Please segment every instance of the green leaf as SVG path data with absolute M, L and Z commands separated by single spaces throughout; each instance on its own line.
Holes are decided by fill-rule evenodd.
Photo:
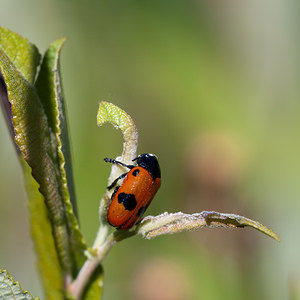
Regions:
M 42 63 L 40 72 L 35 85 L 37 89 L 40 99 L 44 107 L 51 129 L 56 135 L 59 145 L 61 164 L 61 172 L 66 173 L 64 177 L 66 177 L 65 186 L 65 192 L 71 195 L 67 197 L 72 201 L 72 205 L 75 215 L 77 216 L 76 198 L 71 160 L 70 145 L 68 134 L 67 120 L 61 81 L 60 70 L 60 51 L 66 39 L 61 39 L 51 44 L 45 55 Z
M 251 227 L 269 236 L 278 241 L 280 241 L 279 237 L 272 230 L 258 222 L 242 216 L 233 214 L 222 213 L 211 211 L 202 211 L 201 213 L 185 214 L 181 212 L 175 213 L 165 213 L 154 217 L 152 216 L 145 217 L 137 227 L 136 232 L 137 234 L 141 234 L 144 238 L 151 239 L 160 235 L 168 234 L 172 234 L 180 232 L 193 230 L 206 227 L 213 228 L 221 227 L 226 228 L 236 228 Z
M 32 234 L 38 258 L 38 264 L 41 274 L 41 279 L 44 286 L 46 297 L 48 299 L 63 299 L 63 278 L 52 234 L 52 230 L 46 206 L 45 207 L 44 198 L 38 190 L 39 186 L 38 184 L 31 175 L 31 169 L 21 156 L 20 158 L 23 168 L 25 180 L 25 184 L 29 200 L 28 204 L 29 210 L 29 216 Z M 36 48 L 24 39 L 15 34 L 10 33 L 8 30 L 0 27 L 1 37 L 1 42 L 5 41 L 5 37 L 7 33 L 8 39 L 6 42 L 1 44 L 2 49 L 8 48 L 7 53 L 13 47 L 14 54 L 10 53 L 11 58 L 16 58 L 28 55 L 28 53 L 37 53 Z M 31 65 L 28 59 L 27 63 L 21 64 L 22 70 L 25 74 L 32 74 L 31 76 L 27 76 L 27 79 L 33 77 L 36 72 L 36 64 Z M 6 108 L 10 110 L 10 104 L 6 93 L 4 91 L 1 95 L 1 100 L 6 104 Z M 21 40 L 21 46 L 17 47 L 16 43 L 9 45 L 8 41 L 10 40 L 15 41 Z M 9 61 L 2 52 L 1 55 L 1 62 L 5 62 Z M 40 55 L 36 54 L 36 60 L 40 60 Z M 18 61 L 12 61 L 11 64 L 15 63 L 18 64 Z M 14 138 L 14 130 L 12 126 L 12 133 Z M 12 111 L 8 110 L 9 115 L 10 117 Z
M 1 63 L 3 67 L 6 62 L 3 57 L 3 50 L 7 57 L 20 73 L 22 73 L 26 80 L 31 84 L 32 84 L 36 75 L 38 65 L 40 61 L 41 57 L 36 47 L 32 44 L 28 42 L 28 40 L 15 33 L 12 32 L 6 28 L 0 27 L 0 58 L 2 62 L 0 63 L 0 88 L 2 104 L 10 131 L 12 137 L 14 137 L 14 131 L 12 121 L 12 117 L 11 106 L 8 100 L 7 95 L 6 87 L 3 81 L 1 71 Z
M 15 281 L 11 278 L 6 270 L 4 270 L 0 269 L 0 299 L 7 300 L 13 299 L 16 300 L 27 300 L 38 299 L 38 298 L 31 297 L 33 296 L 27 291 L 25 291 L 21 288 L 19 283 Z
M 0 48 L 5 49 L 5 53 L 18 70 L 30 84 L 33 84 L 36 74 L 38 65 L 39 65 L 41 57 L 37 49 L 33 44 L 29 43 L 27 39 L 22 37 L 6 28 L 0 27 Z
M 123 146 L 122 161 L 126 164 L 131 164 L 133 159 L 136 157 L 137 144 L 138 140 L 138 135 L 136 127 L 131 117 L 123 110 L 114 104 L 102 101 L 99 106 L 97 117 L 97 123 L 99 127 L 106 123 L 110 123 L 117 129 L 121 129 L 123 135 L 124 141 Z
M 116 158 L 126 164 L 132 164 L 132 160 L 137 157 L 138 134 L 137 129 L 131 117 L 123 110 L 117 106 L 111 103 L 105 101 L 101 101 L 99 107 L 97 114 L 97 125 L 101 126 L 106 123 L 111 123 L 116 129 L 120 129 L 122 132 L 124 141 L 122 155 Z M 124 173 L 124 167 L 114 164 L 111 167 L 111 172 L 108 181 L 109 186 L 115 179 Z M 105 216 L 108 202 L 102 204 L 102 208 L 100 214 L 101 222 L 104 223 L 102 221 L 106 222 L 106 215 L 103 220 L 103 214 L 101 212 L 105 211 Z
M 7 87 L 8 96 L 11 106 L 15 136 L 15 141 L 24 157 L 25 161 L 28 163 L 32 170 L 32 175 L 40 186 L 39 190 L 43 195 L 48 208 L 53 230 L 57 250 L 59 253 L 60 262 L 63 270 L 70 273 L 71 267 L 71 253 L 69 245 L 68 228 L 66 223 L 65 214 L 60 176 L 58 168 L 57 141 L 55 139 L 55 135 L 51 132 L 48 124 L 48 120 L 35 89 L 24 77 L 10 60 L 1 48 L 0 59 L 2 69 L 2 73 Z
M 28 204 L 29 212 L 29 217 L 31 228 L 31 233 L 34 240 L 34 244 L 37 255 L 38 265 L 45 294 L 45 299 L 54 300 L 64 299 L 63 292 L 63 274 L 61 270 L 57 253 L 54 241 L 52 237 L 52 229 L 50 220 L 49 220 L 47 208 L 44 203 L 44 199 L 42 195 L 38 190 L 39 186 L 38 184 L 31 175 L 31 169 L 22 158 L 23 164 L 22 163 L 25 179 L 25 184 L 29 200 Z
M 37 79 L 36 86 L 39 95 L 47 117 L 51 131 L 55 136 L 57 144 L 57 166 L 59 169 L 61 189 L 63 194 L 63 202 L 67 224 L 69 228 L 71 252 L 76 256 L 76 268 L 73 275 L 76 275 L 79 266 L 83 262 L 84 256 L 84 252 L 87 248 L 82 235 L 80 231 L 77 219 L 73 212 L 76 214 L 76 203 L 74 186 L 71 160 L 70 147 L 68 135 L 67 123 L 65 109 L 59 65 L 60 53 L 62 47 L 65 39 L 61 39 L 51 44 L 43 59 L 40 72 Z
M 83 260 L 86 247 L 70 202 L 70 195 L 75 202 L 75 196 L 70 161 L 69 146 L 59 70 L 59 55 L 63 40 L 53 43 L 45 54 L 37 82 L 37 89 L 31 84 L 36 73 L 37 58 L 26 59 L 37 52 L 34 47 L 18 35 L 1 28 L 1 41 L 5 41 L 0 46 L 0 69 L 6 85 L 15 141 L 26 162 L 30 166 L 32 175 L 36 182 L 40 192 L 43 196 L 47 209 L 42 208 L 41 199 L 35 192 L 30 202 L 33 235 L 36 240 L 36 247 L 40 260 L 40 268 L 45 275 L 50 262 L 42 259 L 49 254 L 54 262 L 58 257 L 59 265 L 59 270 L 54 270 L 65 276 L 60 284 L 60 286 L 77 274 L 79 267 Z M 46 227 L 44 237 L 41 233 L 35 222 Z M 47 239 L 53 238 L 57 256 L 53 252 L 53 245 L 49 245 Z M 35 214 L 40 212 L 40 218 L 37 222 Z M 19 57 L 23 57 L 25 66 L 23 66 Z M 49 267 L 57 268 L 57 264 L 55 263 Z M 29 186 L 35 185 L 29 179 Z M 51 231 L 49 225 L 49 219 L 51 224 Z M 50 290 L 45 292 L 50 295 Z M 25 169 L 25 175 L 29 172 Z M 31 197 L 31 190 L 28 191 Z M 46 250 L 50 247 L 50 252 Z M 55 276 L 56 280 L 60 276 Z

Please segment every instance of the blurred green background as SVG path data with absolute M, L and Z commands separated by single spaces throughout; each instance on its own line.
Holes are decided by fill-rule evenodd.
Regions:
M 106 186 L 110 167 L 103 162 L 104 157 L 115 157 L 121 153 L 122 135 L 109 125 L 98 129 L 96 122 L 97 105 L 102 99 L 111 102 L 126 110 L 135 121 L 139 131 L 139 153 L 155 153 L 159 158 L 162 171 L 162 186 L 146 214 L 181 211 L 192 213 L 207 210 L 236 213 L 255 219 L 272 228 L 281 238 L 280 244 L 251 229 L 237 230 L 209 229 L 159 238 L 149 241 L 137 237 L 124 241 L 111 250 L 105 262 L 104 299 L 165 300 L 200 299 L 300 299 L 300 223 L 299 219 L 300 197 L 300 154 L 299 25 L 299 2 L 290 0 L 264 1 L 255 0 L 243 1 L 168 1 L 24 0 L 0 0 L 0 24 L 26 37 L 43 52 L 51 42 L 61 37 L 68 37 L 62 53 L 61 65 L 72 146 L 74 172 L 80 219 L 83 233 L 91 246 L 98 227 L 98 204 Z M 0 116 L 0 192 L 0 267 L 8 270 L 13 277 L 36 296 L 42 296 L 27 219 L 26 201 L 21 170 L 3 116 Z

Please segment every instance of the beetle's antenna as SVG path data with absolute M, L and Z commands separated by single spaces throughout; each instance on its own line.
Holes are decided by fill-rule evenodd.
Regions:
M 131 165 L 127 165 L 121 162 L 114 159 L 108 158 L 106 158 L 108 157 L 104 158 L 104 161 L 109 163 L 118 164 L 130 169 L 134 168 L 136 166 Z

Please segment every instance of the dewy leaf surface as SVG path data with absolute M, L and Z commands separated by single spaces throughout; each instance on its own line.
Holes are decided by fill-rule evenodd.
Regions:
M 7 300 L 13 299 L 16 300 L 31 300 L 35 299 L 28 291 L 24 291 L 21 287 L 19 283 L 14 281 L 5 270 L 0 270 L 0 299 Z M 38 299 L 37 297 L 36 300 Z

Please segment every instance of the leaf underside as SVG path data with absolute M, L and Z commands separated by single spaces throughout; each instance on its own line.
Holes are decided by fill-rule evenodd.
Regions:
M 0 299 L 4 299 L 25 300 L 31 300 L 35 299 L 37 300 L 39 298 L 34 298 L 28 291 L 24 291 L 21 287 L 20 284 L 12 279 L 7 272 L 8 271 L 2 270 L 0 268 Z
M 223 213 L 212 211 L 201 211 L 203 212 L 191 214 L 185 214 L 181 212 L 175 213 L 166 213 L 156 216 L 151 216 L 145 217 L 137 227 L 137 233 L 142 235 L 145 239 L 151 239 L 160 235 L 168 234 L 172 234 L 185 231 L 189 231 L 207 227 L 210 228 L 216 228 L 220 227 L 227 228 L 236 228 L 251 227 L 265 234 L 278 241 L 280 241 L 279 237 L 272 230 L 258 222 L 240 215 Z

